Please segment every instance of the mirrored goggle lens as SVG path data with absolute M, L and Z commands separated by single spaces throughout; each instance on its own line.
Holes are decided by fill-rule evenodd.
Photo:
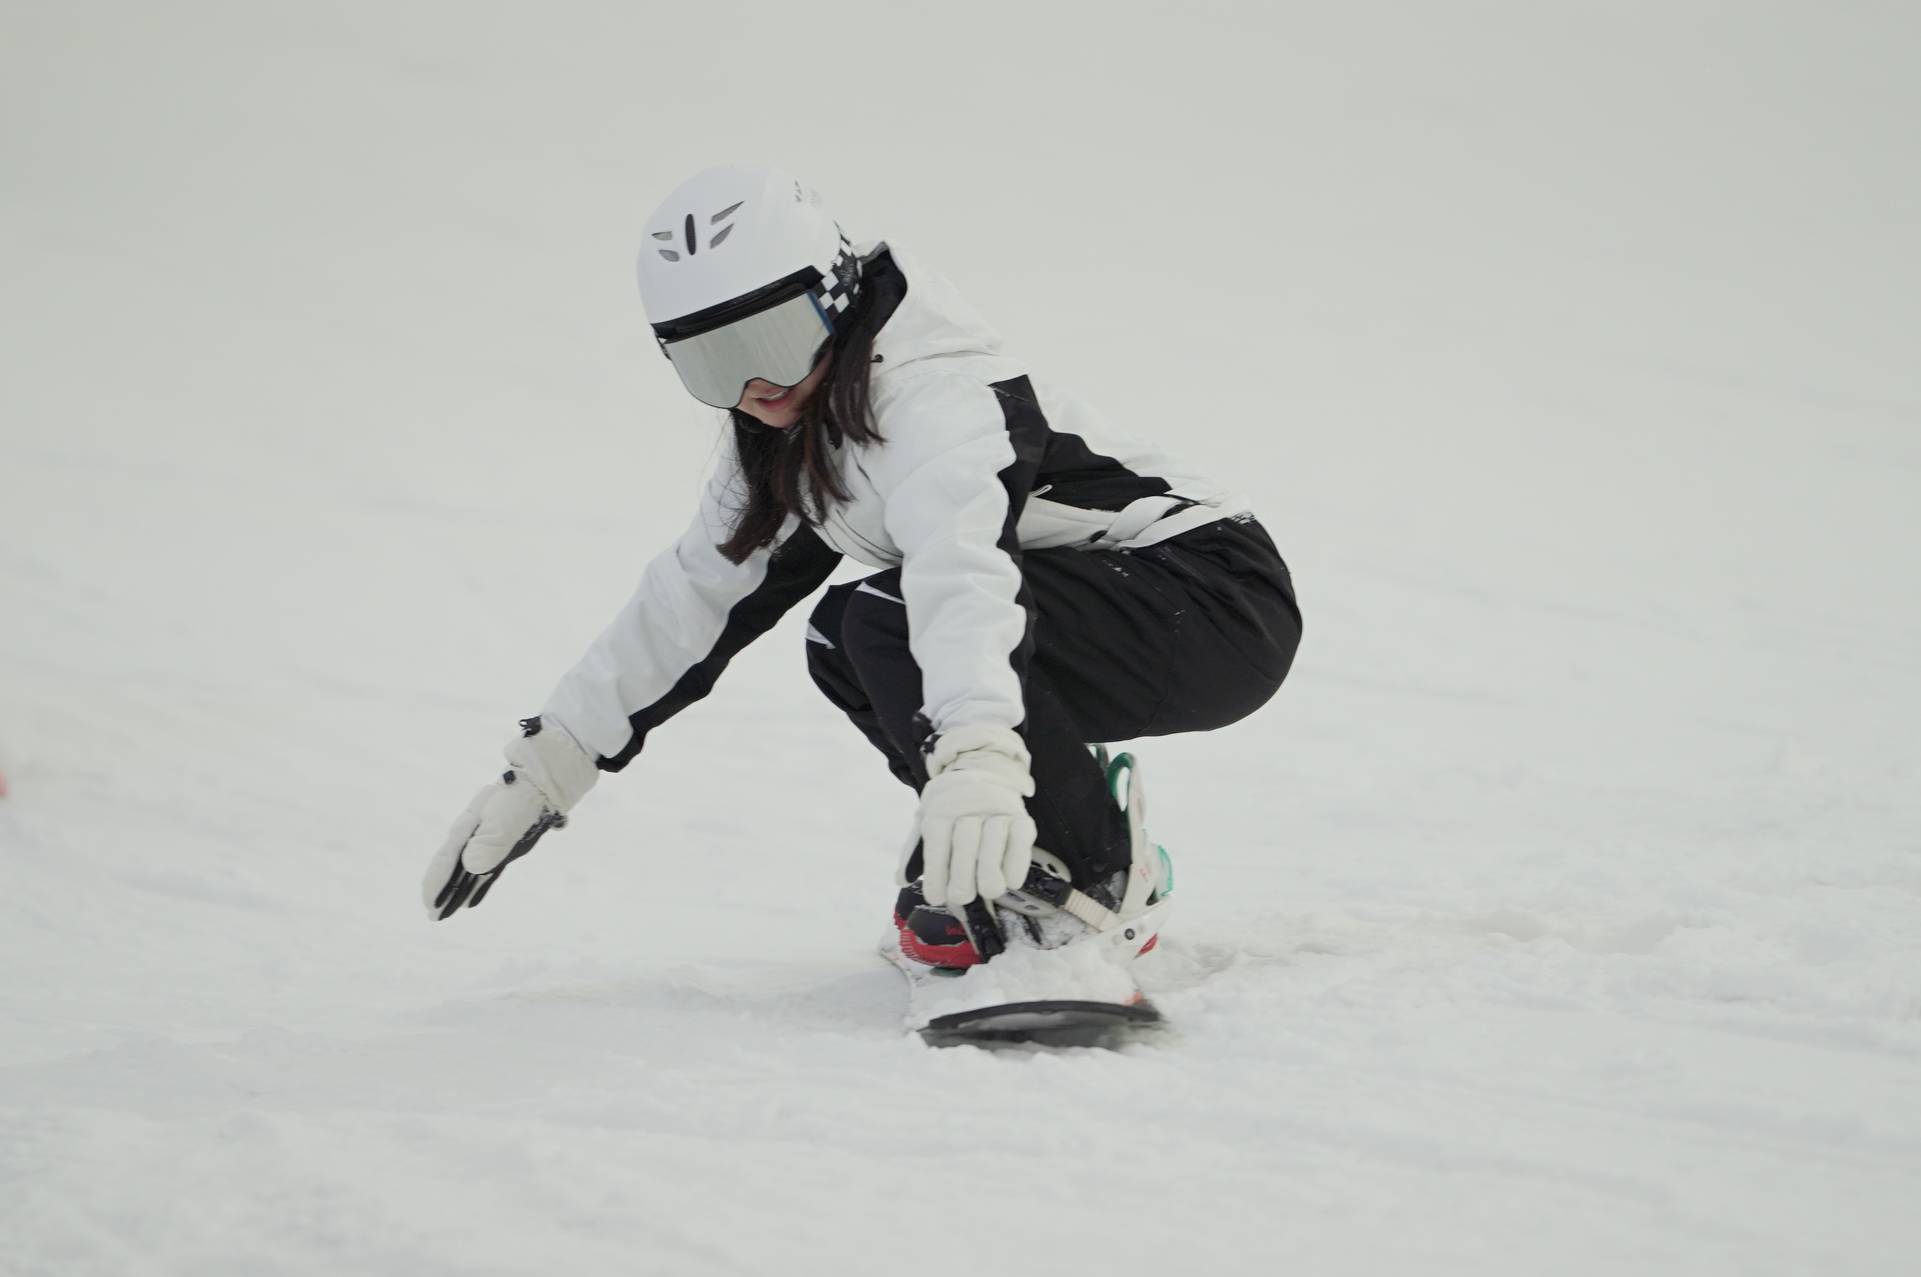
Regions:
M 757 378 L 780 387 L 791 387 L 808 377 L 831 330 L 811 293 L 797 296 L 729 324 L 697 335 L 662 344 L 687 390 L 703 403 L 719 408 L 732 408 L 740 402 L 747 383 Z

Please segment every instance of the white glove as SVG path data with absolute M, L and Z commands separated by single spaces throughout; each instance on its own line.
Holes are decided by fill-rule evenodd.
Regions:
M 510 742 L 504 752 L 511 769 L 481 790 L 462 813 L 428 866 L 423 883 L 423 896 L 430 918 L 444 920 L 462 907 L 477 907 L 508 863 L 527 853 L 545 832 L 564 825 L 566 813 L 591 789 L 599 774 L 595 759 L 557 725 L 544 726 L 538 717 L 522 721 L 523 734 Z
M 1037 832 L 1023 800 L 1034 793 L 1029 753 L 1018 734 L 1006 728 L 961 727 L 940 736 L 927 760 L 929 778 L 920 795 L 919 821 L 923 858 L 922 894 L 929 904 L 957 908 L 977 897 L 992 901 L 1025 881 Z

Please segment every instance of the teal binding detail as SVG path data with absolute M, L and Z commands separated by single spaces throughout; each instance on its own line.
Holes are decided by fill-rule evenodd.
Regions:
M 1128 806 L 1127 798 L 1135 764 L 1134 756 L 1125 752 L 1110 758 L 1104 745 L 1096 745 L 1093 750 L 1096 761 L 1105 770 L 1107 786 L 1116 804 L 1126 811 Z M 1160 885 L 1155 894 L 1157 898 L 1164 898 L 1173 892 L 1174 876 L 1171 857 L 1163 845 L 1154 844 L 1160 863 Z

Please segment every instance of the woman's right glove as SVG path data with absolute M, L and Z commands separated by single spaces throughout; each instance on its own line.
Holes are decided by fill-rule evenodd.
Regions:
M 422 895 L 431 919 L 445 919 L 463 907 L 477 907 L 508 864 L 527 853 L 546 831 L 566 824 L 566 815 L 599 778 L 595 759 L 558 726 L 543 727 L 540 717 L 522 721 L 522 735 L 511 741 L 504 752 L 511 769 L 480 791 L 457 820 L 427 868 Z

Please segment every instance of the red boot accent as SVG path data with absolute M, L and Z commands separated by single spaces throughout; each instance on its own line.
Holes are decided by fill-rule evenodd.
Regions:
M 896 911 L 894 919 L 902 952 L 909 960 L 929 966 L 959 969 L 978 965 L 982 960 L 971 941 L 962 932 L 955 940 L 945 943 L 928 941 L 915 934 L 905 919 Z M 957 922 L 953 929 L 958 933 L 960 929 Z

